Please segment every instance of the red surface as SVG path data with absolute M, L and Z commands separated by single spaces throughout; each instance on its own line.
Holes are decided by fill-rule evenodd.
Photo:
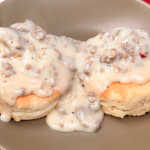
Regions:
M 150 4 L 150 0 L 143 0 L 146 2 Z

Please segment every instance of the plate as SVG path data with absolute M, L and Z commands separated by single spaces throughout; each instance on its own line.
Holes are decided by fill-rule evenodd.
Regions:
M 18 22 L 23 22 L 27 19 L 30 19 L 40 26 L 49 33 L 60 36 L 61 35 L 65 35 L 75 39 L 86 40 L 98 34 L 100 30 L 106 28 L 106 27 L 111 28 L 122 26 L 129 26 L 144 30 L 150 34 L 150 6 L 143 1 L 135 0 L 64 0 L 4 0 L 6 1 L 1 0 L 0 7 L 0 26 L 8 27 L 12 24 Z M 97 132 L 91 133 L 78 132 L 70 133 L 62 133 L 54 131 L 47 126 L 45 118 L 39 119 L 39 120 L 15 122 L 12 120 L 8 123 L 0 122 L 0 145 L 8 150 L 48 150 L 52 149 L 59 150 L 65 149 L 66 150 L 90 150 L 92 149 L 97 150 L 101 149 L 102 150 L 142 150 L 140 149 L 148 150 L 150 146 L 149 138 L 150 132 L 150 113 L 148 113 L 144 116 L 140 117 L 126 117 L 123 119 L 105 115 L 105 117 L 101 127 Z

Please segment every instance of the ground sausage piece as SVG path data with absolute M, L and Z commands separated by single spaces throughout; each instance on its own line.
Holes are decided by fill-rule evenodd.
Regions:
M 0 66 L 2 67 L 2 72 L 1 73 L 2 77 L 6 78 L 9 77 L 13 76 L 15 73 L 15 72 L 12 66 L 8 63 L 4 63 Z
M 31 34 L 31 36 L 35 39 L 39 41 L 41 41 L 45 38 L 46 34 L 44 30 L 40 27 L 39 26 L 35 26 L 32 31 Z

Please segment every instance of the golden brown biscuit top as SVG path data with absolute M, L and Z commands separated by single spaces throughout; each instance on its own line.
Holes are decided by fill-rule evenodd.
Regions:
M 90 86 L 97 94 L 101 94 L 114 82 L 127 83 L 131 83 L 144 84 L 150 80 L 150 72 L 149 68 L 150 58 L 150 39 L 149 35 L 145 32 L 140 30 L 134 29 L 127 27 L 123 27 L 121 28 L 116 28 L 112 30 L 107 29 L 103 30 L 95 37 L 90 39 L 83 44 L 79 48 L 79 52 L 75 58 L 78 68 L 78 76 L 80 79 L 82 84 L 86 86 Z

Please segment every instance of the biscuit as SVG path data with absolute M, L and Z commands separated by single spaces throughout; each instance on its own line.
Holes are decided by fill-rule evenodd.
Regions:
M 57 103 L 57 99 L 61 96 L 61 93 L 57 91 L 54 91 L 52 96 L 48 97 L 39 97 L 34 94 L 30 94 L 25 96 L 18 97 L 15 104 L 12 108 L 12 112 L 11 119 L 12 117 L 15 121 L 26 120 L 31 120 L 41 118 L 47 115 L 53 110 Z M 2 111 L 2 103 L 0 106 L 0 114 Z
M 106 29 L 102 30 L 97 36 L 88 40 L 79 47 L 79 52 L 76 57 L 76 59 L 78 66 L 78 76 L 82 84 L 86 87 L 90 87 L 89 91 L 95 93 L 99 98 L 102 111 L 107 114 L 122 118 L 127 115 L 138 116 L 143 115 L 150 110 L 150 76 L 149 66 L 150 60 L 150 39 L 149 34 L 141 30 L 129 28 L 130 27 L 121 27 L 110 30 Z
M 53 35 L 49 35 L 40 27 L 36 25 L 31 21 L 28 20 L 23 23 L 17 23 L 10 26 L 10 28 L 0 28 L 1 49 L 0 54 L 0 80 L 1 98 L 0 96 L 1 108 L 0 110 L 1 114 L 1 120 L 8 122 L 12 118 L 17 121 L 24 120 L 28 120 L 37 119 L 45 116 L 49 114 L 54 107 L 56 106 L 58 98 L 71 88 L 74 75 L 73 71 L 76 69 L 74 63 L 74 56 L 78 50 L 71 39 L 71 40 L 66 37 L 58 37 Z M 74 40 L 75 44 L 80 42 L 77 42 Z
M 111 115 L 122 118 L 127 115 L 138 116 L 145 115 L 146 112 L 149 112 L 150 108 L 150 81 L 148 82 L 140 85 L 140 84 L 131 83 L 127 84 L 119 83 L 112 83 L 101 96 L 100 101 L 101 106 L 102 110 L 105 114 Z

